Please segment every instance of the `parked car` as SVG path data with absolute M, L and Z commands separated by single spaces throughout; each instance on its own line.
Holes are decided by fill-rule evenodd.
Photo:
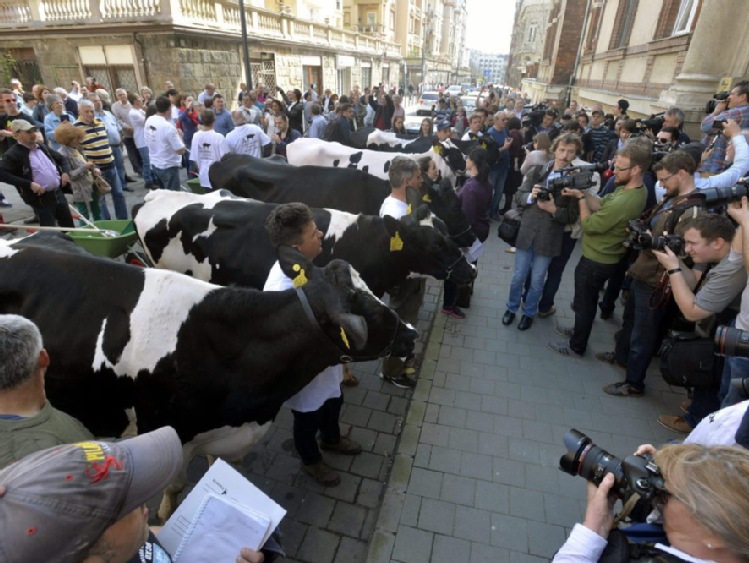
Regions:
M 463 91 L 462 87 L 459 85 L 452 85 L 447 88 L 446 94 L 453 96 L 458 96 L 458 97 L 462 95 Z
M 416 109 L 416 115 L 427 116 L 431 116 L 434 106 L 436 105 L 439 98 L 439 92 L 435 91 L 426 91 L 422 93 L 417 102 Z

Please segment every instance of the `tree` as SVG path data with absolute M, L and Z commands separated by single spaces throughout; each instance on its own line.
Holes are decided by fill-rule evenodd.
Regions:
M 5 49 L 0 49 L 0 84 L 5 85 L 9 85 L 16 65 L 16 61 L 10 52 Z

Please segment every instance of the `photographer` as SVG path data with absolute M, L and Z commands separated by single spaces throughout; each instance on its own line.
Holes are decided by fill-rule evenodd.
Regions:
M 716 102 L 714 111 L 703 119 L 701 125 L 701 130 L 707 136 L 714 134 L 716 129 L 715 120 L 723 120 L 732 119 L 742 128 L 749 128 L 749 82 L 743 81 L 737 83 L 731 91 L 727 99 Z M 711 175 L 723 170 L 727 143 L 726 138 L 718 132 L 718 136 L 714 143 L 712 155 L 700 166 L 700 172 Z
M 715 175 L 704 177 L 699 174 L 695 174 L 695 186 L 699 189 L 715 187 L 731 187 L 735 185 L 737 181 L 749 171 L 749 147 L 740 127 L 735 120 L 728 118 L 723 128 L 723 135 L 731 140 L 725 152 L 725 162 L 731 165 L 722 172 Z M 708 159 L 712 156 L 709 154 Z
M 658 179 L 666 190 L 666 197 L 644 217 L 639 221 L 643 232 L 633 243 L 643 248 L 629 271 L 629 275 L 633 280 L 625 310 L 622 330 L 616 342 L 615 351 L 596 355 L 598 360 L 627 367 L 625 381 L 605 386 L 603 392 L 615 396 L 641 396 L 644 392 L 644 381 L 652 356 L 658 345 L 659 328 L 667 313 L 670 298 L 668 292 L 668 277 L 649 247 L 652 242 L 652 235 L 643 231 L 647 230 L 657 236 L 673 234 L 680 220 L 687 217 L 686 209 L 701 206 L 701 199 L 689 196 L 695 191 L 694 180 L 695 162 L 685 151 L 675 151 L 665 157 L 653 167 Z M 695 282 L 691 272 L 684 272 L 693 288 Z
M 723 312 L 734 302 L 747 285 L 747 273 L 744 267 L 741 253 L 731 247 L 736 230 L 728 217 L 714 214 L 703 214 L 693 219 L 687 219 L 680 225 L 684 230 L 685 251 L 696 265 L 708 267 L 698 291 L 694 292 L 697 280 L 701 280 L 703 273 L 696 268 L 690 268 L 667 246 L 664 251 L 652 251 L 655 257 L 668 273 L 671 290 L 675 301 L 684 317 L 689 321 L 701 321 Z M 688 433 L 706 416 L 719 408 L 718 385 L 707 387 L 696 387 L 689 407 L 685 416 L 660 415 L 657 420 L 661 425 L 676 432 Z
M 547 347 L 551 350 L 565 356 L 573 354 L 580 356 L 584 354 L 596 314 L 599 293 L 610 276 L 614 274 L 626 250 L 622 243 L 628 238 L 627 226 L 630 220 L 639 216 L 645 207 L 647 192 L 643 184 L 643 176 L 650 166 L 652 150 L 640 143 L 628 143 L 615 157 L 614 171 L 617 187 L 615 191 L 599 199 L 580 190 L 565 188 L 562 194 L 577 197 L 583 233 L 582 244 L 582 256 L 575 270 L 575 290 L 574 299 L 575 323 L 574 328 L 557 327 L 557 332 L 567 337 L 568 341 L 549 343 Z
M 685 114 L 681 109 L 675 106 L 672 106 L 665 111 L 663 117 L 663 124 L 662 128 L 673 127 L 677 129 L 678 133 L 678 144 L 682 145 L 685 144 L 689 144 L 691 141 L 690 137 L 683 131 L 683 124 L 685 120 Z
M 518 330 L 526 330 L 532 326 L 533 319 L 538 312 L 538 306 L 543 290 L 547 270 L 553 258 L 561 253 L 564 228 L 577 220 L 579 214 L 578 207 L 574 199 L 553 188 L 549 182 L 562 176 L 557 170 L 569 166 L 582 148 L 578 135 L 564 134 L 557 138 L 551 148 L 555 159 L 546 165 L 531 167 L 515 197 L 515 203 L 524 208 L 516 243 L 515 266 L 505 313 L 502 320 L 504 325 L 511 325 L 519 309 L 524 283 L 530 272 L 531 284 L 525 302 L 523 315 L 518 325 Z
M 660 151 L 668 152 L 677 149 L 680 145 L 678 128 L 669 126 L 665 126 L 660 129 L 655 138 L 656 148 Z
M 735 446 L 707 446 L 695 444 L 668 445 L 652 455 L 664 482 L 658 503 L 662 505 L 663 523 L 670 545 L 655 544 L 653 556 L 665 557 L 664 561 L 696 561 L 737 562 L 748 560 L 749 551 L 749 450 Z M 607 473 L 598 487 L 588 482 L 588 497 L 585 518 L 582 524 L 576 524 L 566 542 L 553 558 L 554 563 L 573 562 L 577 563 L 598 562 L 606 547 L 613 524 L 613 509 L 616 499 L 612 491 L 616 482 L 612 473 Z

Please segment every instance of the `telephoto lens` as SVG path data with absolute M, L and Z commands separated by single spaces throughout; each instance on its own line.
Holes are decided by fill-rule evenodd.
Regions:
M 715 345 L 715 351 L 717 355 L 726 356 L 749 357 L 749 332 L 728 326 L 719 326 L 716 330 L 714 339 Z

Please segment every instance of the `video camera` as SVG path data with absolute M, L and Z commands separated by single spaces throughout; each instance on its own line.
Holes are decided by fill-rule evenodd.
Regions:
M 522 122 L 522 126 L 528 126 L 539 127 L 543 120 L 545 113 L 550 107 L 546 104 L 541 103 L 539 104 L 533 104 L 525 105 L 523 109 L 527 112 L 523 115 Z
M 749 197 L 749 177 L 745 177 L 739 179 L 736 185 L 729 187 L 720 187 L 706 188 L 699 190 L 699 194 L 703 199 L 703 206 L 710 208 L 725 205 L 731 202 L 738 201 L 745 196 Z
M 722 102 L 727 100 L 730 95 L 730 91 L 722 91 L 713 95 L 713 99 L 709 100 L 706 105 L 705 110 L 705 114 L 710 114 L 714 112 L 718 102 Z
M 638 118 L 634 120 L 638 129 L 643 131 L 649 129 L 655 134 L 663 127 L 665 111 L 655 114 L 651 114 L 650 118 Z
M 537 195 L 537 199 L 541 201 L 549 201 L 565 188 L 576 189 L 586 189 L 594 185 L 593 174 L 601 164 L 598 163 L 590 165 L 572 166 L 563 168 L 558 170 L 562 175 L 548 181 L 546 187 L 543 187 Z M 575 171 L 579 172 L 571 173 Z
M 629 455 L 622 460 L 594 444 L 589 437 L 573 428 L 564 437 L 564 442 L 567 452 L 560 459 L 560 470 L 573 476 L 578 475 L 598 486 L 609 472 L 616 478 L 612 490 L 625 503 L 635 494 L 640 496 L 629 515 L 634 521 L 643 522 L 656 503 L 659 493 L 665 492 L 664 480 L 657 465 L 652 460 L 651 455 Z
M 654 236 L 647 232 L 647 226 L 638 220 L 632 220 L 628 222 L 629 236 L 623 243 L 626 248 L 630 248 L 636 250 L 649 249 L 663 251 L 667 248 L 670 248 L 674 254 L 678 255 L 683 251 L 684 245 L 684 240 L 681 236 L 675 235 Z

